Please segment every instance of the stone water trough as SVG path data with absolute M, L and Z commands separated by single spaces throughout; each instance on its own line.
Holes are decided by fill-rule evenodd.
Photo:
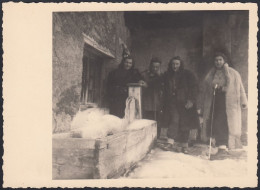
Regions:
M 56 134 L 53 135 L 52 144 L 52 176 L 54 180 L 63 179 L 104 179 L 117 178 L 122 175 L 132 167 L 136 165 L 136 163 L 144 158 L 154 145 L 157 135 L 157 123 L 151 120 L 135 119 L 132 122 L 131 119 L 129 124 L 137 121 L 138 128 L 128 128 L 115 134 L 100 138 L 95 139 L 79 138 L 72 138 L 70 133 Z M 129 95 L 140 100 L 141 87 L 135 86 L 133 88 L 129 87 Z

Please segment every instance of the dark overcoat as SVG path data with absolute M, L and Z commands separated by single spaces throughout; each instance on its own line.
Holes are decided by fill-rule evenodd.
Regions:
M 147 84 L 147 87 L 144 87 L 143 90 L 143 110 L 146 111 L 161 111 L 162 107 L 162 96 L 163 84 L 162 77 L 159 75 L 152 74 L 150 71 L 148 71 L 143 74 L 144 79 Z
M 107 96 L 110 113 L 110 114 L 115 115 L 121 118 L 123 118 L 126 104 L 126 100 L 128 96 L 128 88 L 127 84 L 130 83 L 136 83 L 142 79 L 142 77 L 138 70 L 133 68 L 129 70 L 125 70 L 124 68 L 120 67 L 109 73 L 107 81 Z
M 163 102 L 164 124 L 169 127 L 169 122 L 172 115 L 173 109 L 177 109 L 182 118 L 185 118 L 182 123 L 182 128 L 190 129 L 199 128 L 199 121 L 196 104 L 197 100 L 198 90 L 198 85 L 197 80 L 193 73 L 182 68 L 177 72 L 172 71 L 168 69 L 168 70 L 163 76 L 164 85 L 163 94 L 164 104 Z M 186 109 L 185 106 L 188 100 L 192 101 L 193 107 L 189 109 Z

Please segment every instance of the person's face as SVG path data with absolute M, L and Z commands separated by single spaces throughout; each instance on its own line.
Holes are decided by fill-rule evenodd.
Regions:
M 127 70 L 131 69 L 132 65 L 133 67 L 133 63 L 132 59 L 126 59 L 124 62 L 124 68 Z
M 179 71 L 181 65 L 181 61 L 179 60 L 173 60 L 172 63 L 172 70 L 176 72 Z
M 218 69 L 222 68 L 225 62 L 222 56 L 219 56 L 215 57 L 215 65 L 217 69 Z
M 160 63 L 158 62 L 153 62 L 152 65 L 151 69 L 152 73 L 159 74 L 160 72 Z

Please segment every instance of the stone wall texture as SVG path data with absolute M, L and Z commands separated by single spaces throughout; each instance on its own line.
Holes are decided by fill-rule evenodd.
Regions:
M 84 33 L 92 38 L 100 45 L 110 50 L 115 57 L 115 60 L 105 63 L 105 75 L 112 69 L 118 65 L 122 54 L 121 41 L 130 46 L 129 34 L 128 30 L 125 26 L 123 12 L 55 12 L 53 15 L 53 100 L 52 98 L 53 106 L 53 132 L 61 132 L 69 130 L 71 120 L 79 108 L 80 100 L 81 83 L 83 59 L 84 45 L 83 33 Z

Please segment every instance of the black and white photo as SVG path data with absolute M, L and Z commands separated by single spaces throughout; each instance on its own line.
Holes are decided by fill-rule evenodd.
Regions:
M 3 187 L 22 188 L 60 187 L 64 188 L 95 187 L 156 187 L 160 188 L 185 187 L 257 187 L 257 91 L 257 56 L 258 8 L 257 3 L 91 3 L 15 3 L 3 3 L 3 121 Z

